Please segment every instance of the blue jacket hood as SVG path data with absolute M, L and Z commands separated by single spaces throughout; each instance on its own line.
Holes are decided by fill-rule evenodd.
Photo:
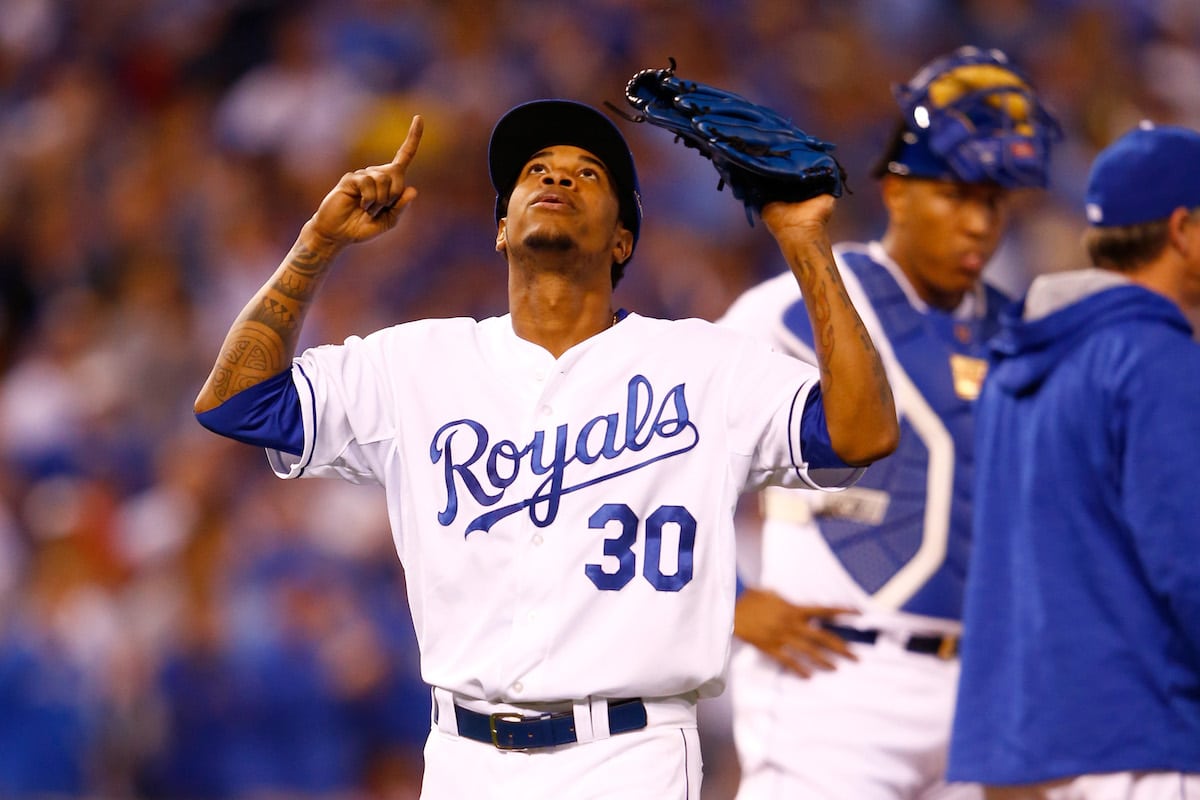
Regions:
M 1079 343 L 1098 330 L 1111 326 L 1123 326 L 1140 321 L 1153 321 L 1177 327 L 1190 336 L 1193 329 L 1178 307 L 1164 296 L 1135 284 L 1125 283 L 1088 294 L 1041 317 L 1026 320 L 1026 309 L 1039 287 L 1035 284 L 1024 299 L 1002 311 L 999 332 L 989 344 L 990 355 L 989 380 L 994 380 L 1007 393 L 1018 394 L 1034 390 Z

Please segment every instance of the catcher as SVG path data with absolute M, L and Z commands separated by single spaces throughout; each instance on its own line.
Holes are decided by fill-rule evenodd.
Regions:
M 739 800 L 786 797 L 862 800 L 971 800 L 981 795 L 978 786 L 945 781 L 946 760 L 959 666 L 957 655 L 971 524 L 975 400 L 986 370 L 985 347 L 1009 299 L 983 280 L 983 271 L 1005 235 L 1013 191 L 1045 185 L 1051 146 L 1059 130 L 1022 73 L 999 51 L 963 47 L 932 62 L 894 92 L 901 117 L 874 173 L 889 220 L 880 240 L 836 245 L 834 257 L 860 313 L 883 355 L 902 421 L 899 449 L 843 494 L 819 499 L 775 488 L 762 493 L 761 570 L 737 600 L 735 634 L 751 646 L 738 648 L 731 665 L 735 737 L 742 769 Z M 803 312 L 795 281 L 783 274 L 745 292 L 724 315 L 723 323 L 762 337 L 780 351 L 806 358 L 820 332 Z
M 816 367 L 762 347 L 755 339 L 701 320 L 654 320 L 615 307 L 613 293 L 638 243 L 642 220 L 637 171 L 622 133 L 602 112 L 576 102 L 545 100 L 520 105 L 501 117 L 492 134 L 488 161 L 496 198 L 496 250 L 506 259 L 510 313 L 493 319 L 422 319 L 297 353 L 301 324 L 341 249 L 390 231 L 402 213 L 419 213 L 410 179 L 424 127 L 418 116 L 392 162 L 345 174 L 301 230 L 295 246 L 233 324 L 194 406 L 201 423 L 223 435 L 267 449 L 271 465 L 281 478 L 328 477 L 383 485 L 435 713 L 424 753 L 423 798 L 699 798 L 702 775 L 695 702 L 721 691 L 733 624 L 735 574 L 733 510 L 739 493 L 769 483 L 820 491 L 849 485 L 897 443 L 896 416 L 883 368 L 834 266 L 825 227 L 835 200 L 825 193 L 803 202 L 765 202 L 760 211 L 821 323 Z

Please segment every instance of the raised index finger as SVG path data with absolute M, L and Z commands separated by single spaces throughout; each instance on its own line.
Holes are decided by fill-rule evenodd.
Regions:
M 410 164 L 418 149 L 423 132 L 423 118 L 418 114 L 413 117 L 405 140 L 397 151 L 391 163 L 405 169 Z

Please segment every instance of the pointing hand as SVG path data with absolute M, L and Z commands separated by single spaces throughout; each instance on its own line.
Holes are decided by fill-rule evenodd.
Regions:
M 343 244 L 366 241 L 394 227 L 404 209 L 417 195 L 417 190 L 406 183 L 406 172 L 417 152 L 423 131 L 423 118 L 419 115 L 414 115 L 405 140 L 390 163 L 364 168 L 345 174 L 323 200 L 310 222 L 310 229 L 312 233 L 332 243 Z

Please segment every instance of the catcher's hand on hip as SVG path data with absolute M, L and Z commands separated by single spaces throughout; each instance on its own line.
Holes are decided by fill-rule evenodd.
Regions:
M 740 596 L 735 607 L 735 636 L 752 645 L 791 671 L 804 678 L 810 677 L 814 670 L 833 670 L 837 668 L 836 657 L 857 660 L 847 643 L 840 637 L 816 624 L 822 620 L 833 620 L 836 616 L 858 613 L 854 609 L 838 607 L 812 606 L 795 606 L 770 590 L 747 588 Z
M 390 163 L 360 169 L 343 175 L 335 187 L 325 196 L 310 224 L 312 233 L 333 243 L 344 244 L 368 240 L 394 227 L 402 211 L 417 195 L 417 190 L 406 183 L 406 173 L 418 149 L 423 131 L 423 118 L 417 114 L 412 121 L 405 140 Z

